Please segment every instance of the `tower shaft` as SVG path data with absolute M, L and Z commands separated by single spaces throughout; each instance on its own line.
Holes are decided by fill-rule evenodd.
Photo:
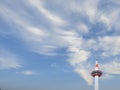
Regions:
M 95 76 L 95 83 L 94 81 L 95 86 L 95 90 L 99 90 L 99 77 L 97 76 Z

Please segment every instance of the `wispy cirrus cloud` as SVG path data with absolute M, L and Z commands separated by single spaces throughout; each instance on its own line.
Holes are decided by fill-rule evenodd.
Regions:
M 120 63 L 118 59 L 114 59 L 116 60 L 113 60 L 109 62 L 102 65 L 101 64 L 101 68 L 103 71 L 103 75 L 102 79 L 109 79 L 114 78 L 114 75 L 119 75 L 120 73 Z
M 117 9 L 115 8 L 110 11 L 106 12 L 105 12 L 100 15 L 100 21 L 104 23 L 107 29 L 110 30 L 113 28 L 116 28 L 113 30 L 119 30 L 120 26 L 119 28 L 120 24 L 119 25 L 120 21 L 120 20 L 118 16 L 120 13 L 120 11 Z
M 57 50 L 56 52 L 57 49 L 66 48 L 66 53 L 64 53 L 68 58 L 68 62 L 81 77 L 85 79 L 85 81 L 89 83 L 87 84 L 92 84 L 92 80 L 90 76 L 89 77 L 89 72 L 92 67 L 91 66 L 91 57 L 95 55 L 93 54 L 96 52 L 102 51 L 101 52 L 97 57 L 102 57 L 105 59 L 108 57 L 112 57 L 116 55 L 120 56 L 119 55 L 119 42 L 120 44 L 118 33 L 119 35 L 119 21 L 120 23 L 119 15 L 120 11 L 118 6 L 114 6 L 110 7 L 113 9 L 109 9 L 106 7 L 102 7 L 103 3 L 107 5 L 106 3 L 99 1 L 101 0 L 95 0 L 94 2 L 91 0 L 81 0 L 77 1 L 73 0 L 65 0 L 67 1 L 61 0 L 54 0 L 53 5 L 63 6 L 61 8 L 60 6 L 61 14 L 57 11 L 59 11 L 58 7 L 54 13 L 50 7 L 49 9 L 45 6 L 48 4 L 47 1 L 41 0 L 34 0 L 21 1 L 23 0 L 17 2 L 13 2 L 15 1 L 9 3 L 9 5 L 3 2 L 0 5 L 0 11 L 1 17 L 2 17 L 13 27 L 17 28 L 18 29 L 12 31 L 16 32 L 12 34 L 16 36 L 16 37 L 20 37 L 23 41 L 25 44 L 27 49 L 34 52 L 39 54 L 50 55 L 55 56 L 53 55 L 58 55 Z M 120 66 L 113 63 L 112 62 L 115 71 L 118 72 L 118 67 Z M 24 72 L 20 72 L 27 75 L 32 74 L 31 70 Z M 96 24 L 100 25 L 104 28 L 103 29 L 99 29 Z M 18 2 L 23 3 L 23 8 Z M 113 34 L 109 32 L 112 31 L 117 32 Z M 109 62 L 111 61 L 109 61 L 107 66 L 111 67 Z M 108 70 L 107 68 L 106 72 L 108 72 L 112 69 Z M 97 32 L 101 33 L 98 35 L 94 33 L 99 33 Z M 17 14 L 16 11 L 20 11 Z M 16 66 L 14 67 L 20 67 L 18 66 L 20 65 Z M 107 75 L 111 74 L 113 73 L 107 73 L 109 74 Z M 111 0 L 112 4 L 113 0 Z M 16 8 L 13 4 L 15 4 Z M 105 34 L 109 33 L 109 35 Z M 115 1 L 118 2 L 117 0 Z M 33 13 L 30 12 L 35 12 Z
M 66 22 L 58 16 L 49 11 L 50 10 L 45 9 L 45 7 L 43 5 L 43 1 L 41 0 L 33 0 L 35 1 L 31 0 L 28 0 L 28 3 L 29 1 L 31 5 L 35 8 L 42 14 L 51 22 L 54 24 L 59 25 L 64 25 Z
M 120 37 L 118 36 L 104 36 L 106 37 L 99 38 L 101 50 L 103 50 L 103 53 L 101 53 L 105 56 L 114 56 L 119 55 L 120 51 L 120 45 L 119 47 L 120 43 Z
M 112 61 L 103 65 L 102 67 L 105 73 L 106 72 L 108 74 L 114 75 L 115 73 L 116 75 L 120 74 L 120 61 L 116 60 L 118 61 L 114 60 L 116 61 Z
M 16 72 L 16 74 L 17 74 L 28 75 L 26 76 L 31 75 L 36 75 L 37 73 L 30 70 L 24 70 L 26 71 Z

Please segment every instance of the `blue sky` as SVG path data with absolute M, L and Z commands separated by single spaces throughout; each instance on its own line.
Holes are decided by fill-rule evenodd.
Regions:
M 90 75 L 90 73 L 94 68 L 95 61 L 98 59 L 100 64 L 100 68 L 104 73 L 100 80 L 100 86 L 101 90 L 120 90 L 120 85 L 119 87 L 120 79 L 120 54 L 120 18 L 120 1 L 118 0 L 56 0 L 0 0 L 0 87 L 6 90 L 52 90 L 93 90 L 93 79 Z

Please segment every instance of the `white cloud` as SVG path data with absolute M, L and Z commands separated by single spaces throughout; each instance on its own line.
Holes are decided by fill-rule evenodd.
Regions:
M 20 30 L 21 35 L 23 38 L 23 40 L 29 43 L 29 42 L 32 43 L 37 42 L 37 43 L 41 42 L 43 38 L 47 36 L 48 34 L 45 30 L 37 27 L 27 25 L 23 27 L 25 28 L 23 32 L 23 30 Z
M 80 23 L 82 24 L 78 25 L 78 31 L 83 34 L 85 33 L 89 33 L 89 30 L 86 24 Z
M 63 34 L 66 35 L 61 37 L 63 37 L 63 41 L 64 39 L 68 44 L 69 59 L 68 62 L 71 63 L 69 64 L 73 66 L 75 72 L 76 72 L 87 81 L 85 82 L 88 82 L 88 84 L 92 84 L 92 79 L 89 77 L 88 70 L 86 70 L 86 67 L 82 64 L 85 63 L 87 61 L 91 53 L 88 51 L 84 50 L 83 46 L 84 48 L 84 42 L 85 40 L 83 38 L 79 37 L 77 33 L 73 32 L 69 32 L 69 31 Z
M 106 56 L 112 56 L 119 55 L 120 51 L 120 45 L 119 47 L 120 43 L 120 37 L 118 36 L 104 36 L 106 37 L 99 38 L 100 48 L 102 51 L 103 49 L 103 55 Z
M 1 48 L 0 55 L 0 69 L 16 69 L 21 67 L 21 65 L 19 61 L 19 59 L 16 55 L 5 50 L 2 50 Z
M 91 66 L 86 67 L 87 64 L 89 59 L 92 55 L 92 51 L 102 50 L 103 51 L 102 55 L 110 57 L 111 56 L 119 55 L 120 51 L 120 46 L 119 48 L 120 43 L 119 36 L 105 36 L 98 39 L 96 38 L 100 37 L 96 35 L 94 39 L 85 39 L 82 34 L 84 33 L 84 36 L 86 33 L 88 37 L 90 32 L 89 29 L 90 29 L 88 23 L 92 25 L 94 20 L 94 23 L 100 22 L 104 24 L 109 30 L 113 27 L 118 30 L 120 25 L 119 24 L 120 20 L 119 19 L 119 12 L 118 7 L 116 10 L 112 11 L 106 11 L 105 9 L 101 10 L 98 9 L 99 0 L 88 0 L 80 0 L 78 1 L 74 0 L 68 1 L 70 0 L 64 1 L 63 6 L 65 3 L 65 6 L 60 8 L 63 10 L 66 9 L 66 6 L 69 13 L 73 12 L 75 13 L 69 16 L 74 18 L 74 15 L 79 13 L 79 17 L 75 17 L 78 18 L 85 17 L 86 19 L 90 18 L 89 19 L 87 23 L 84 23 L 87 21 L 81 22 L 84 21 L 80 19 L 80 24 L 79 26 L 75 24 L 74 24 L 80 32 L 80 33 L 76 32 L 75 28 L 70 29 L 72 28 L 71 27 L 65 23 L 69 21 L 62 20 L 64 19 L 61 19 L 66 17 L 71 20 L 73 19 L 68 17 L 66 13 L 62 13 L 62 15 L 59 15 L 57 12 L 56 14 L 52 12 L 44 6 L 44 0 L 27 0 L 27 5 L 31 7 L 32 5 L 32 10 L 40 15 L 44 16 L 39 18 L 46 18 L 44 19 L 47 23 L 42 26 L 40 23 L 44 21 L 37 21 L 37 25 L 33 18 L 37 19 L 40 17 L 35 17 L 34 14 L 30 13 L 23 14 L 23 12 L 15 13 L 17 12 L 13 10 L 7 6 L 1 5 L 0 12 L 0 13 L 5 19 L 6 20 L 14 26 L 18 28 L 14 31 L 18 37 L 22 38 L 27 48 L 31 51 L 35 52 L 39 54 L 50 55 L 58 55 L 55 51 L 59 48 L 66 48 L 67 50 L 67 54 L 69 57 L 68 61 L 71 66 L 73 67 L 75 72 L 76 72 L 82 77 L 90 84 L 92 83 L 92 80 L 88 72 L 88 68 L 91 68 Z M 15 57 L 9 54 L 9 58 L 5 57 L 0 58 L 1 65 L 4 65 L 0 68 L 16 68 L 20 67 L 19 63 L 17 62 Z M 27 71 L 17 72 L 26 75 L 31 75 L 35 73 L 27 69 Z M 112 68 L 108 65 L 111 68 L 106 70 L 106 71 L 110 72 Z M 32 17 L 28 20 L 24 18 L 30 17 Z M 74 23 L 69 22 L 70 26 L 71 25 Z M 116 65 L 112 64 L 116 67 L 116 66 L 119 67 L 119 65 Z M 114 69 L 117 71 L 114 73 L 118 73 L 118 70 Z M 61 2 L 62 1 L 58 0 L 57 2 Z M 90 26 L 92 27 L 96 27 L 97 26 Z M 48 29 L 49 25 L 51 27 Z M 66 4 L 65 2 L 67 2 L 67 6 Z M 65 26 L 66 24 L 66 28 L 64 28 Z M 64 17 L 58 17 L 62 16 Z M 107 32 L 107 30 L 104 31 Z
M 120 61 L 112 61 L 103 65 L 102 66 L 103 71 L 107 73 L 108 74 L 120 74 Z
M 120 26 L 120 19 L 119 18 L 120 10 L 116 8 L 111 11 L 109 11 L 102 13 L 101 13 L 100 17 L 100 21 L 104 23 L 104 25 L 108 28 L 106 29 L 111 30 L 113 27 L 115 30 L 119 30 Z
M 76 66 L 77 66 L 78 63 L 78 65 L 81 64 L 83 62 L 84 62 L 89 58 L 90 54 L 88 51 L 80 50 L 76 51 L 71 53 L 74 53 L 70 55 L 70 60 L 69 61 L 71 65 Z
M 35 1 L 31 0 L 27 0 L 38 10 L 39 10 L 40 14 L 41 13 L 54 24 L 58 25 L 62 25 L 60 24 L 64 25 L 66 22 L 58 16 L 54 14 L 48 10 L 43 7 L 43 2 L 39 0 L 33 0 Z
M 84 6 L 86 13 L 92 22 L 95 18 L 97 13 L 97 9 L 99 0 L 95 0 L 94 2 L 91 0 L 86 0 L 85 5 L 84 4 L 85 8 Z
M 110 20 L 107 15 L 101 15 L 100 21 L 101 20 L 105 25 L 106 23 L 106 25 L 108 28 L 109 30 L 111 28 L 110 23 L 111 23 Z
M 29 28 L 25 30 L 27 30 L 36 36 L 44 36 L 45 35 L 44 31 L 39 29 L 40 28 L 32 27 L 27 27 Z
M 74 71 L 80 75 L 80 76 L 84 78 L 86 82 L 90 85 L 92 84 L 92 79 L 89 72 L 88 67 L 90 70 L 90 66 L 86 63 L 84 62 L 88 62 L 87 61 L 90 55 L 90 52 L 82 50 L 78 50 L 76 47 L 76 49 L 72 49 L 71 53 L 72 52 L 71 56 L 70 54 L 69 57 L 70 57 L 68 63 L 69 61 L 70 65 L 72 65 L 74 69 Z
M 21 38 L 24 42 L 24 43 L 29 46 L 26 47 L 37 53 L 47 55 L 55 55 L 57 54 L 53 51 L 58 48 L 56 46 L 56 45 L 60 45 L 59 46 L 63 44 L 57 43 L 56 43 L 58 40 L 57 34 L 56 36 L 53 36 L 52 34 L 56 32 L 54 32 L 51 34 L 51 31 L 41 28 L 38 25 L 38 27 L 34 25 L 33 25 L 29 23 L 33 21 L 30 20 L 28 21 L 24 19 L 23 16 L 21 16 L 12 10 L 6 7 L 1 7 L 4 8 L 4 13 L 2 13 L 2 14 L 7 21 L 7 17 L 8 18 L 13 21 L 12 22 L 13 23 L 15 24 L 15 27 L 19 28 L 15 31 L 14 31 L 17 37 L 21 37 Z M 28 14 L 24 16 L 24 17 L 28 18 L 26 17 L 29 17 L 29 12 Z M 44 8 L 40 6 L 43 10 Z M 56 24 L 59 22 L 55 22 Z M 9 23 L 11 23 L 11 22 L 10 20 Z M 36 3 L 36 1 L 33 2 Z M 63 22 L 62 24 L 64 24 Z
M 97 12 L 97 8 L 99 0 L 94 0 L 94 2 L 91 0 L 83 0 L 85 1 L 81 0 L 79 2 L 75 1 L 73 1 L 70 3 L 70 7 L 73 12 L 77 12 L 84 16 L 87 16 L 85 17 L 89 18 L 89 19 L 92 23 L 95 19 Z
M 46 45 L 47 42 L 50 37 L 49 36 L 49 32 L 45 32 L 47 31 L 44 29 L 39 28 L 41 27 L 37 27 L 31 24 L 30 23 L 29 21 L 25 20 L 23 20 L 25 19 L 21 17 L 23 16 L 18 16 L 20 15 L 15 13 L 17 12 L 15 12 L 10 9 L 6 7 L 1 7 L 4 8 L 4 13 L 2 13 L 5 19 L 9 18 L 9 19 L 13 20 L 8 22 L 11 23 L 12 21 L 15 25 L 16 27 L 16 24 L 18 29 L 15 31 L 13 32 L 15 32 L 14 35 L 18 36 L 16 37 L 21 37 L 21 38 L 24 42 L 24 43 L 28 45 L 27 48 L 32 50 L 33 51 L 37 53 L 48 55 L 54 55 L 57 54 L 53 52 L 54 47 L 55 48 L 57 48 L 51 45 Z M 26 15 L 25 17 L 27 17 Z M 43 44 L 44 43 L 46 44 Z M 42 44 L 44 45 L 41 45 Z
M 34 75 L 38 74 L 30 70 L 24 70 L 26 71 L 16 72 L 16 74 L 17 74 L 30 75 Z

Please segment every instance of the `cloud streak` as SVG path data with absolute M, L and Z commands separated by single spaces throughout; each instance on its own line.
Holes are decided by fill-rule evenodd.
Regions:
M 34 7 L 41 13 L 49 20 L 50 20 L 50 22 L 54 23 L 52 24 L 60 25 L 64 25 L 66 22 L 62 19 L 59 17 L 55 15 L 51 12 L 44 8 L 46 7 L 43 7 L 43 3 L 42 0 L 33 0 L 35 1 L 31 0 L 29 0 L 27 1 L 31 3 L 30 4 Z
M 36 75 L 37 73 L 30 70 L 24 70 L 26 71 L 16 72 L 16 74 L 20 74 L 29 76 L 32 75 Z

